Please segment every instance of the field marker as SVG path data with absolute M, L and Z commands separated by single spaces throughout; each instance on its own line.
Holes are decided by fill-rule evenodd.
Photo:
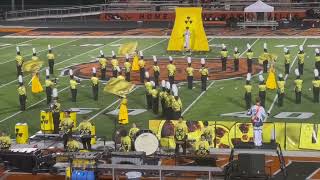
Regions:
M 276 94 L 276 96 L 274 98 L 272 103 L 267 112 L 270 114 L 274 106 L 276 101 L 277 101 L 278 97 L 278 94 Z M 290 74 L 292 68 L 295 63 L 296 59 L 297 61 L 298 55 L 299 52 L 298 52 L 290 66 L 289 71 Z M 302 46 L 304 46 L 307 40 L 307 38 L 305 38 L 302 44 Z M 286 74 L 284 78 L 284 81 L 286 81 L 288 77 L 289 74 Z M 265 120 L 266 122 L 268 117 L 268 115 Z
M 65 62 L 75 58 L 86 54 L 96 50 L 100 48 L 104 48 L 102 47 L 106 46 L 110 44 L 106 44 L 106 45 L 99 47 L 96 48 L 85 52 L 83 53 L 70 58 L 57 63 L 54 65 L 58 65 Z M 17 80 L 18 79 L 14 80 L 5 84 L 1 85 L 0 88 L 4 87 L 17 81 Z M 111 42 L 111 43 L 122 40 L 123 39 L 118 39 L 118 40 Z M 38 72 L 41 72 L 45 70 L 45 68 L 43 68 Z M 31 75 L 29 73 L 29 75 L 22 77 L 25 78 Z
M 23 112 L 23 110 L 22 112 L 21 110 L 17 112 L 1 120 L 0 123 L 1 123 L 19 114 Z M 43 99 L 27 107 L 26 110 L 35 106 L 46 100 L 46 98 Z M 70 87 L 68 86 L 64 88 L 57 92 L 61 92 L 64 91 L 68 88 Z
M 32 39 L 25 41 L 15 44 L 12 44 L 8 46 L 1 47 L 0 49 L 4 49 L 14 46 L 20 46 L 18 45 L 22 44 L 33 41 L 41 38 L 35 38 L 33 39 Z
M 71 43 L 75 41 L 79 40 L 81 39 L 77 39 L 69 41 L 68 41 L 64 43 L 60 44 L 56 45 L 58 46 L 54 46 L 51 48 L 56 48 L 60 46 L 64 46 L 63 45 Z M 14 60 L 7 60 L 9 61 L 1 62 L 0 65 L 5 64 L 9 62 L 16 61 Z M 38 53 L 48 50 L 46 48 L 44 49 L 36 52 Z M 29 54 L 25 55 L 24 56 L 24 57 L 32 55 L 32 53 Z

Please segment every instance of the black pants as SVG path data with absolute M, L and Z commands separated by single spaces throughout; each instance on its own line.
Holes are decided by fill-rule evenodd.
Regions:
M 67 144 L 70 137 L 72 136 L 71 132 L 64 134 L 62 138 L 63 138 L 64 149 L 66 150 L 67 148 Z
M 285 74 L 289 74 L 289 72 L 290 64 L 285 64 Z
M 159 97 L 154 98 L 153 96 L 152 98 L 152 109 L 154 114 L 158 114 L 159 112 Z
M 246 92 L 245 95 L 246 109 L 250 109 L 251 105 L 252 99 L 251 93 Z
M 221 59 L 222 65 L 222 71 L 226 71 L 227 59 L 226 57 L 222 57 Z
M 247 71 L 248 73 L 252 73 L 252 59 L 247 59 Z
M 46 94 L 47 100 L 47 104 L 50 104 L 52 99 L 52 88 L 50 87 L 46 87 Z
M 303 75 L 304 67 L 304 63 L 300 63 L 302 64 L 298 63 L 298 68 L 300 75 Z
M 174 78 L 176 77 L 172 76 L 168 76 L 168 80 L 169 80 L 171 87 L 172 85 L 173 83 L 174 85 Z
M 171 111 L 173 112 L 172 115 L 173 116 L 172 119 L 174 120 L 178 120 L 181 116 L 181 111 Z
M 261 106 L 265 107 L 266 91 L 259 91 L 259 97 L 261 101 Z
M 59 134 L 59 130 L 60 118 L 60 112 L 52 112 L 53 121 L 54 125 L 54 132 L 53 133 L 55 134 Z
M 26 95 L 19 95 L 20 106 L 20 110 L 23 111 L 26 109 Z
M 144 83 L 145 75 L 145 68 L 140 68 L 140 82 L 143 83 Z
M 72 102 L 76 102 L 77 93 L 77 89 L 71 89 L 72 101 Z
M 315 67 L 318 71 L 320 74 L 320 61 L 316 62 L 315 63 Z
M 282 93 L 278 92 L 278 106 L 281 107 L 283 106 L 284 93 Z
M 301 104 L 301 100 L 302 92 L 300 91 L 295 91 L 296 99 L 296 104 Z
M 106 80 L 106 68 L 101 68 L 100 73 L 101 71 L 101 80 Z
M 159 78 L 160 74 L 159 71 L 155 71 L 154 74 L 154 78 L 155 86 L 158 87 L 159 85 Z
M 187 145 L 186 140 L 178 141 L 176 139 L 176 143 L 175 152 L 177 154 L 179 154 L 179 150 L 180 146 L 181 146 L 183 150 L 183 154 L 186 155 L 186 149 Z
M 313 87 L 313 93 L 314 101 L 315 103 L 319 103 L 319 87 Z
M 170 107 L 166 107 L 166 119 L 168 120 L 172 120 L 173 118 L 173 109 Z
M 130 72 L 126 72 L 125 75 L 125 80 L 129 82 L 130 82 Z
M 100 86 L 96 85 L 92 85 L 93 98 L 96 102 L 98 99 L 98 92 L 99 88 L 98 87 Z
M 187 76 L 188 85 L 188 89 L 192 89 L 193 87 L 193 76 Z
M 166 113 L 165 100 L 163 99 L 161 99 L 161 103 L 162 113 L 162 117 L 165 117 Z
M 54 72 L 54 60 L 48 60 L 49 69 L 49 73 L 52 75 Z
M 234 71 L 239 71 L 239 59 L 235 59 L 234 62 Z
M 83 147 L 84 149 L 91 150 L 91 138 L 86 138 L 88 137 L 84 138 L 81 138 L 81 143 L 82 141 Z
M 263 61 L 263 72 L 266 73 L 268 72 L 268 60 L 264 60 L 266 61 Z
M 202 91 L 206 91 L 207 85 L 207 76 L 201 75 L 201 87 Z
M 117 78 L 118 74 L 118 71 L 116 70 L 111 71 L 113 72 L 113 77 L 116 78 Z
M 147 109 L 152 109 L 152 95 L 151 95 L 147 93 L 146 93 L 147 107 Z
M 23 75 L 22 72 L 22 66 L 16 66 L 17 68 L 17 78 L 19 75 Z

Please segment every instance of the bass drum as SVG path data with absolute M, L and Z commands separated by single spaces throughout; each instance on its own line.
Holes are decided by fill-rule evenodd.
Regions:
M 159 141 L 157 137 L 155 136 L 151 130 L 141 130 L 136 133 L 136 137 L 134 141 L 135 150 L 138 151 L 144 152 L 147 154 L 145 155 L 150 155 L 154 153 L 155 153 L 159 146 Z

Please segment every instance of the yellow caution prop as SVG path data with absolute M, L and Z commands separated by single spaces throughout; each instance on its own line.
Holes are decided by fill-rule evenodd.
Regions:
M 41 111 L 40 114 L 40 130 L 45 133 L 52 133 L 54 129 L 53 119 L 52 116 L 52 112 Z
M 185 38 L 184 34 L 186 31 L 186 29 L 188 26 L 190 33 L 189 43 L 189 46 L 191 51 L 209 51 L 209 46 L 207 38 L 204 29 L 202 19 L 202 8 L 197 8 L 193 7 L 195 8 L 176 8 L 176 14 L 174 26 L 171 35 L 167 49 L 169 51 L 182 51 L 184 50 L 185 42 Z
M 19 144 L 27 144 L 28 142 L 29 135 L 28 132 L 28 125 L 25 123 L 17 123 L 15 126 L 15 127 L 16 143 Z
M 137 54 L 135 54 L 133 58 L 132 69 L 132 71 L 139 71 L 140 69 L 138 62 L 139 62 L 139 58 Z
M 135 52 L 138 45 L 138 43 L 136 42 L 131 42 L 123 44 L 119 47 L 118 54 L 124 56 L 127 54 L 131 54 Z
M 273 90 L 277 88 L 276 77 L 275 69 L 272 67 L 269 69 L 268 79 L 267 77 L 266 85 L 267 89 L 269 89 Z
M 38 76 L 37 73 L 35 73 L 32 78 L 31 82 L 32 86 L 32 93 L 36 94 L 39 93 L 43 92 L 43 88 L 41 84 Z

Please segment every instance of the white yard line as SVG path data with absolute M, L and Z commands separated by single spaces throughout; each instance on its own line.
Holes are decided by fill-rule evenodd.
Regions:
M 60 64 L 71 60 L 78 57 L 89 53 L 96 50 L 104 47 L 112 43 L 117 42 L 123 39 L 119 39 L 103 46 L 99 47 L 96 48 L 85 52 L 70 58 L 57 63 L 54 65 L 58 65 Z M 5 84 L 2 84 L 0 87 L 1 88 L 11 84 L 17 81 L 17 79 L 12 81 L 11 81 Z M 45 68 L 43 68 L 38 72 L 41 72 L 45 70 Z M 30 73 L 29 75 L 22 77 L 25 78 L 27 77 L 30 76 Z
M 320 168 L 319 168 L 317 169 L 305 179 L 308 180 L 316 180 L 312 178 L 312 177 L 320 171 Z
M 15 44 L 12 44 L 8 46 L 1 47 L 0 50 L 3 49 L 4 49 L 14 46 L 20 46 L 18 45 L 26 43 L 36 40 L 41 38 L 35 38 L 33 39 L 32 39 L 25 41 Z
M 277 100 L 278 96 L 278 94 L 276 94 L 276 96 L 274 98 L 272 103 L 267 112 L 270 114 Z M 289 74 L 298 57 L 298 52 L 290 66 L 289 70 Z M 302 46 L 304 46 L 307 40 L 307 38 L 305 38 L 302 44 Z M 284 81 L 286 81 L 288 77 L 288 74 L 286 74 L 284 78 Z M 265 121 L 267 121 L 267 118 L 269 117 L 266 117 Z
M 51 48 L 55 48 L 68 44 L 78 40 L 79 40 L 81 39 L 76 39 L 74 40 L 69 41 L 56 45 L 58 46 L 54 46 Z M 5 64 L 16 60 L 8 60 L 4 62 L 1 62 L 0 65 Z M 44 49 L 42 50 L 36 52 L 38 53 L 48 50 L 46 49 Z M 33 54 L 31 52 L 30 54 L 24 55 L 25 56 L 29 56 Z
M 19 114 L 23 112 L 24 111 L 19 111 L 1 120 L 0 123 L 1 123 Z M 26 110 L 28 110 L 28 109 L 33 107 L 37 105 L 46 100 L 46 98 L 43 99 L 27 107 Z M 59 91 L 60 92 L 62 92 L 69 88 L 69 86 L 68 86 L 64 88 Z

